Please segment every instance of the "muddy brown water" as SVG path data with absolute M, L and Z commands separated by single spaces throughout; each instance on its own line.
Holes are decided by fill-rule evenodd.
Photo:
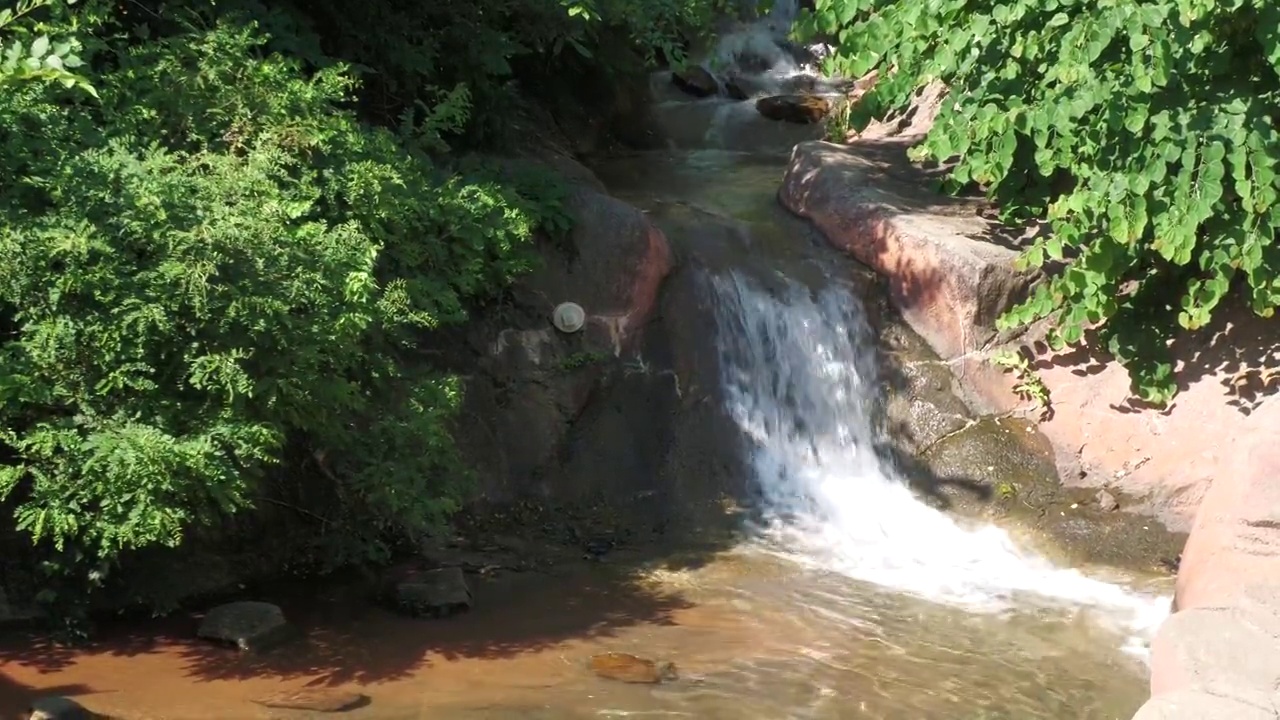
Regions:
M 667 570 L 586 563 L 554 573 L 517 573 L 478 583 L 474 611 L 446 621 L 415 621 L 394 616 L 334 591 L 282 600 L 289 617 L 304 630 L 305 639 L 264 655 L 242 655 L 194 640 L 194 617 L 110 626 L 90 647 L 63 649 L 34 636 L 11 636 L 0 642 L 0 717 L 15 716 L 34 695 L 66 693 L 102 715 L 132 720 L 186 720 L 320 717 L 316 713 L 271 709 L 253 702 L 267 695 L 303 687 L 360 691 L 369 702 L 342 716 L 363 719 L 434 718 L 481 720 L 620 718 L 950 720 L 1116 720 L 1129 717 L 1146 697 L 1144 662 L 1122 651 L 1123 636 L 1075 610 L 1026 607 L 1003 613 L 974 613 L 899 593 L 744 546 L 709 559 L 693 569 Z M 703 213 L 737 222 L 753 252 L 708 250 L 706 263 L 791 262 L 796 274 L 823 272 L 807 261 L 808 231 L 772 202 L 785 158 L 720 151 L 681 151 L 618 161 L 597 170 L 618 195 L 648 209 L 672 227 L 695 228 Z M 612 650 L 676 663 L 680 679 L 659 685 L 628 685 L 594 677 L 586 668 L 591 655 Z M 1160 591 L 1168 581 L 1116 576 Z
M 253 701 L 284 690 L 308 687 L 359 691 L 370 701 L 343 716 L 362 719 L 435 718 L 483 719 L 628 717 L 873 719 L 878 720 L 1080 718 L 1101 720 L 1127 717 L 1144 699 L 1143 665 L 1117 649 L 1117 637 L 1081 618 L 1055 614 L 978 615 L 886 591 L 745 549 L 726 553 L 697 569 L 639 574 L 588 564 L 565 573 L 513 575 L 478 584 L 476 610 L 448 621 L 412 621 L 358 604 L 328 603 L 325 598 L 294 598 L 285 609 L 306 630 L 306 639 L 263 655 L 242 655 L 194 640 L 190 617 L 112 628 L 88 648 L 60 649 L 33 638 L 11 638 L 1 649 L 0 707 L 14 717 L 31 692 L 72 694 L 97 713 L 134 720 L 315 717 L 319 714 L 269 709 Z M 593 677 L 585 668 L 591 655 L 610 650 L 674 661 L 681 678 L 659 686 L 627 685 Z

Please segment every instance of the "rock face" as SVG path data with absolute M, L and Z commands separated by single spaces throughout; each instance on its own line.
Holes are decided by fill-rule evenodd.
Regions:
M 403 613 L 417 617 L 443 618 L 469 610 L 472 603 L 472 595 L 461 569 L 457 567 L 451 567 L 411 572 L 395 580 L 387 590 L 396 609 Z
M 1214 324 L 1201 332 L 1184 334 L 1172 348 L 1175 362 L 1180 369 L 1183 388 L 1167 412 L 1130 403 L 1130 380 L 1125 369 L 1101 353 L 1075 349 L 1058 353 L 1044 352 L 1035 358 L 1036 372 L 1050 392 L 1053 413 L 1039 424 L 1056 448 L 1058 469 L 1067 484 L 1106 489 L 1124 510 L 1154 516 L 1173 531 L 1188 532 L 1210 485 L 1233 472 L 1233 464 L 1245 445 L 1273 431 L 1274 426 L 1263 419 L 1269 405 L 1277 403 L 1263 386 L 1238 388 L 1233 382 L 1240 377 L 1256 379 L 1262 369 L 1280 366 L 1280 323 L 1256 317 L 1247 307 L 1224 303 Z M 1014 411 L 1027 406 L 1011 390 L 1014 379 L 975 355 L 957 363 L 957 371 L 974 404 L 992 412 Z M 1038 336 L 1034 329 L 1024 343 Z
M 452 366 L 468 374 L 464 405 L 454 430 L 467 462 L 476 469 L 482 495 L 495 501 L 562 491 L 571 496 L 592 490 L 544 482 L 561 461 L 572 428 L 605 381 L 608 371 L 637 349 L 643 327 L 650 321 L 658 302 L 659 287 L 672 269 L 673 259 L 664 235 L 639 210 L 602 192 L 598 180 L 581 165 L 575 173 L 564 173 L 576 183 L 567 202 L 575 224 L 569 236 L 560 242 L 546 241 L 541 266 L 512 287 L 509 305 L 476 321 L 462 338 L 447 333 L 429 343 Z M 570 335 L 556 330 L 551 321 L 556 305 L 573 302 L 586 310 L 585 328 Z M 573 165 L 571 160 L 561 159 L 560 165 Z
M 980 203 L 942 198 L 924 189 L 925 178 L 908 163 L 904 145 L 892 143 L 862 143 L 846 147 L 824 142 L 807 142 L 796 147 L 778 196 L 786 207 L 798 215 L 812 220 L 832 244 L 846 251 L 887 278 L 893 300 L 908 321 L 944 359 L 952 359 L 982 347 L 995 336 L 994 320 L 1023 295 L 1035 276 L 1015 270 L 1017 243 L 989 241 L 996 228 L 979 216 Z
M 766 118 L 798 124 L 814 124 L 820 122 L 829 115 L 832 109 L 832 103 L 825 98 L 812 95 L 783 95 L 760 98 L 756 103 L 757 111 Z
M 202 638 L 233 645 L 241 650 L 252 651 L 266 650 L 286 640 L 290 634 L 290 628 L 280 607 L 270 603 L 253 601 L 239 601 L 218 606 L 208 611 L 198 627 L 197 636 Z
M 1274 689 L 1280 686 L 1280 481 L 1280 448 L 1273 438 L 1260 433 L 1234 446 L 1234 461 L 1213 481 L 1201 504 L 1182 557 L 1175 596 L 1175 613 L 1160 629 L 1152 645 L 1152 698 L 1138 715 L 1138 719 L 1205 720 L 1278 717 Z M 1254 413 L 1262 427 L 1275 428 L 1280 421 L 1280 404 L 1270 402 Z
M 675 665 L 669 662 L 658 662 L 626 653 L 603 653 L 592 657 L 589 664 L 592 671 L 597 675 L 603 678 L 634 684 L 654 684 L 677 679 L 678 675 Z

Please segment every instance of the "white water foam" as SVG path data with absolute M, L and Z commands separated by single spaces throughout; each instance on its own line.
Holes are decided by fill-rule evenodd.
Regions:
M 1146 642 L 1168 612 L 1170 598 L 1146 596 L 1060 567 L 1018 547 L 1004 530 L 990 525 L 971 530 L 919 500 L 876 450 L 878 436 L 873 420 L 874 400 L 879 392 L 874 345 L 858 299 L 844 289 L 832 288 L 816 294 L 787 280 L 773 294 L 735 272 L 710 279 L 720 326 L 720 352 L 728 409 L 751 444 L 751 461 L 767 513 L 767 536 L 793 559 L 891 589 L 975 611 L 1002 611 L 1029 604 L 1084 608 L 1129 636 L 1126 649 L 1143 655 Z

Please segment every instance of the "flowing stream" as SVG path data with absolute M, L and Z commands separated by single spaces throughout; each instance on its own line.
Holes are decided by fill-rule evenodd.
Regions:
M 772 294 L 732 271 L 711 281 L 722 330 L 719 338 L 730 412 L 751 442 L 755 479 L 764 497 L 769 526 L 767 531 L 781 554 L 812 565 L 931 600 L 977 611 L 996 611 L 1015 607 L 1018 601 L 1096 610 L 1099 617 L 1133 633 L 1136 645 L 1167 615 L 1168 600 L 1136 595 L 1120 587 L 1084 577 L 1079 571 L 1061 569 L 1017 547 L 1004 531 L 991 525 L 969 529 L 917 499 L 875 450 L 874 400 L 880 389 L 876 378 L 875 344 L 853 295 L 835 286 L 816 294 L 793 282 Z

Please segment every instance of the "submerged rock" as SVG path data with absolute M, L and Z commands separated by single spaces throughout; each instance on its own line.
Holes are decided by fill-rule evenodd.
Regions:
M 390 590 L 392 602 L 397 610 L 405 614 L 417 617 L 443 618 L 469 610 L 472 604 L 472 595 L 461 569 L 455 567 L 413 572 L 395 582 Z
M 291 630 L 280 607 L 270 603 L 254 601 L 240 601 L 217 606 L 207 613 L 197 629 L 197 637 L 233 645 L 242 650 L 251 651 L 262 651 L 279 644 L 289 638 Z
M 85 708 L 75 701 L 69 698 L 61 696 L 48 696 L 33 701 L 29 707 L 27 720 L 94 720 L 100 716 Z
M 672 72 L 672 81 L 674 85 L 683 91 L 696 97 L 707 97 L 717 94 L 719 90 L 719 84 L 713 75 L 707 70 L 700 66 L 693 66 L 684 70 Z
M 1105 490 L 1101 490 L 1095 495 L 1100 509 L 1107 512 L 1116 511 L 1119 507 L 1119 502 L 1112 494 Z
M 308 688 L 295 691 L 285 691 L 254 700 L 258 704 L 268 708 L 300 710 L 323 713 L 334 713 L 343 712 L 361 707 L 368 703 L 369 698 L 359 693 L 323 688 Z
M 757 111 L 766 118 L 798 124 L 814 124 L 823 120 L 833 109 L 830 101 L 819 96 L 798 94 L 799 95 L 781 95 L 762 98 L 756 102 Z
M 678 672 L 673 662 L 658 662 L 626 653 L 611 652 L 593 656 L 590 661 L 590 669 L 597 675 L 604 678 L 628 683 L 643 684 L 655 684 L 678 679 Z

